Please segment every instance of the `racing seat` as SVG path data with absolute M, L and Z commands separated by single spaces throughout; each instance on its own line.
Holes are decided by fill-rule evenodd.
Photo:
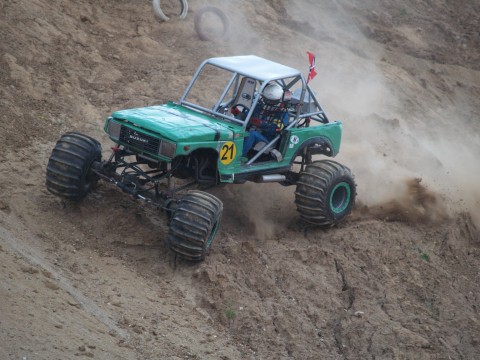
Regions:
M 248 77 L 244 77 L 241 81 L 237 92 L 234 99 L 231 103 L 231 105 L 227 111 L 227 115 L 233 116 L 232 109 L 233 105 L 239 105 L 245 108 L 250 108 L 253 102 L 256 86 L 256 80 Z

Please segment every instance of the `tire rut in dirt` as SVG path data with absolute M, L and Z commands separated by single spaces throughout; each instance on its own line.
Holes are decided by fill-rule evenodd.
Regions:
M 223 210 L 223 204 L 219 199 L 212 195 L 203 191 L 191 190 L 181 198 L 171 220 L 167 240 L 167 247 L 182 258 L 191 261 L 199 261 L 204 260 L 210 249 L 220 223 Z
M 94 161 L 101 161 L 101 146 L 99 142 L 88 136 L 75 132 L 70 132 L 63 135 L 57 142 L 52 152 L 47 166 L 46 179 L 46 186 L 49 192 L 57 196 L 76 201 L 80 200 L 88 194 L 98 180 L 96 174 L 91 171 L 91 166 Z
M 323 160 L 314 162 L 305 169 L 300 175 L 295 193 L 295 202 L 302 219 L 309 223 L 324 227 L 334 226 L 345 218 L 351 211 L 355 203 L 356 191 L 356 187 L 352 173 L 348 168 L 334 161 L 328 160 Z

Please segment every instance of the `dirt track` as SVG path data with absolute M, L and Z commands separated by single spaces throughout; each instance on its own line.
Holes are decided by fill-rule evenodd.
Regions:
M 0 141 L 3 145 L 0 166 L 0 359 L 71 359 L 81 357 L 113 359 L 480 359 L 480 186 L 480 123 L 480 6 L 474 0 L 448 6 L 444 1 L 366 2 L 334 1 L 327 5 L 314 1 L 244 1 L 240 10 L 233 1 L 209 1 L 229 14 L 232 31 L 228 40 L 219 43 L 200 41 L 193 28 L 193 13 L 208 2 L 191 0 L 187 19 L 175 20 L 176 2 L 161 1 L 172 20 L 163 24 L 154 19 L 150 1 L 4 0 L 0 5 Z M 211 254 L 204 263 L 192 265 L 175 260 L 162 245 L 167 226 L 162 214 L 155 214 L 104 183 L 81 204 L 64 203 L 47 192 L 44 186 L 45 165 L 55 142 L 64 131 L 79 130 L 101 140 L 106 155 L 111 144 L 102 131 L 103 121 L 112 110 L 178 100 L 200 60 L 214 56 L 254 54 L 307 70 L 306 50 L 317 53 L 317 77 L 312 84 L 331 119 L 342 119 L 345 131 L 339 161 L 349 166 L 356 175 L 359 204 L 343 226 L 327 230 L 314 229 L 300 222 L 293 203 L 293 188 L 252 184 L 214 190 L 225 206 L 224 219 Z

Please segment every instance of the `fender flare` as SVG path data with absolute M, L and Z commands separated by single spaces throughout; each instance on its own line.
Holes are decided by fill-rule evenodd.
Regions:
M 310 139 L 302 143 L 302 144 L 296 151 L 292 158 L 292 162 L 299 156 L 301 156 L 302 152 L 307 148 L 313 148 L 311 154 L 323 154 L 327 156 L 332 157 L 336 155 L 336 153 L 329 138 L 324 136 L 319 136 Z
M 161 9 L 160 0 L 152 0 L 152 5 L 154 14 L 159 20 L 164 21 L 168 21 L 170 18 L 164 14 L 162 10 Z M 179 0 L 181 5 L 181 11 L 179 15 L 179 19 L 183 19 L 186 17 L 188 10 L 188 5 L 187 0 Z

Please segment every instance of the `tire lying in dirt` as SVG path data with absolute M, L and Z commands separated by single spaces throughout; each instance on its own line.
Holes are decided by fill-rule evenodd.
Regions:
M 164 14 L 164 13 L 161 8 L 160 1 L 161 0 L 152 0 L 152 4 L 154 15 L 160 20 L 164 21 L 168 21 L 170 18 Z M 179 17 L 180 19 L 184 19 L 186 16 L 188 12 L 188 4 L 187 0 L 180 0 L 181 10 Z
M 227 37 L 229 32 L 229 21 L 225 13 L 218 8 L 213 6 L 204 6 L 198 10 L 195 14 L 194 19 L 194 28 L 198 35 L 201 40 L 210 41 L 217 41 L 223 39 Z M 207 29 L 207 27 L 203 25 L 202 19 L 207 15 L 213 15 L 221 21 L 222 27 L 222 31 L 212 31 L 212 29 Z
M 52 152 L 48 162 L 46 176 L 46 186 L 49 192 L 57 196 L 76 201 L 80 200 L 86 196 L 92 189 L 99 178 L 91 169 L 92 165 L 94 161 L 101 161 L 101 146 L 99 142 L 88 136 L 75 132 L 70 132 L 63 135 L 57 142 Z
M 171 219 L 167 240 L 167 247 L 180 257 L 187 260 L 194 261 L 199 261 L 204 260 L 210 249 L 220 223 L 223 210 L 223 204 L 219 199 L 212 195 L 203 191 L 191 190 L 184 196 L 179 201 Z
M 344 219 L 351 211 L 355 203 L 356 189 L 354 178 L 350 170 L 346 167 L 334 161 L 328 160 L 316 161 L 306 167 L 304 171 L 300 174 L 295 193 L 295 202 L 302 219 L 309 223 L 325 227 L 334 226 Z

